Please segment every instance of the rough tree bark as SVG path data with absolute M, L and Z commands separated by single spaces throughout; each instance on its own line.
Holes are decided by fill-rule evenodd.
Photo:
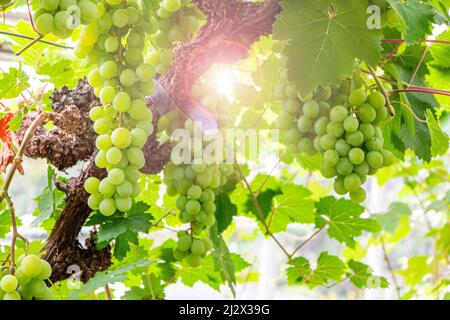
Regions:
M 73 264 L 80 268 L 82 281 L 87 281 L 98 271 L 107 269 L 111 263 L 110 247 L 96 251 L 92 234 L 83 247 L 78 240 L 79 232 L 91 212 L 87 204 L 88 195 L 83 188 L 84 180 L 91 176 L 102 178 L 106 174 L 104 170 L 96 168 L 94 161 L 95 153 L 95 137 L 88 115 L 89 110 L 99 102 L 85 81 L 81 80 L 77 87 L 72 92 L 66 88 L 54 92 L 52 99 L 55 112 L 50 116 L 57 128 L 49 132 L 41 127 L 25 152 L 29 158 L 44 158 L 61 170 L 71 167 L 81 160 L 88 161 L 86 167 L 78 177 L 71 178 L 64 190 L 66 194 L 66 205 L 55 225 L 44 249 L 45 253 L 44 257 L 53 267 L 52 281 L 62 280 L 70 276 L 66 269 Z M 207 22 L 200 30 L 198 36 L 189 43 L 174 49 L 174 61 L 169 71 L 158 81 L 170 97 L 171 101 L 160 101 L 165 94 L 156 94 L 147 101 L 154 114 L 155 129 L 161 112 L 157 105 L 177 105 L 188 115 L 200 107 L 193 103 L 190 93 L 192 84 L 215 63 L 232 63 L 247 56 L 249 46 L 262 35 L 271 33 L 272 26 L 280 9 L 279 0 L 268 0 L 262 3 L 252 3 L 241 0 L 191 0 L 207 16 Z M 158 145 L 155 131 L 144 148 L 146 164 L 142 171 L 148 174 L 160 172 L 168 161 L 171 148 L 170 144 Z M 21 133 L 25 132 L 33 116 L 31 114 L 23 123 Z

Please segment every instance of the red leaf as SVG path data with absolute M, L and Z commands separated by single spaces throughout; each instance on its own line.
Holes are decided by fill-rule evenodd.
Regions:
M 14 144 L 12 135 L 9 129 L 9 121 L 15 116 L 11 113 L 7 113 L 4 117 L 0 118 L 0 139 L 2 143 L 0 153 L 0 172 L 5 172 L 8 165 L 14 161 L 15 156 L 14 147 L 13 149 Z M 23 169 L 20 164 L 17 169 L 21 175 L 23 173 Z

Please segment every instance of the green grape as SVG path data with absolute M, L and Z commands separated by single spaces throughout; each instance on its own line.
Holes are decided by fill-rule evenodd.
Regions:
M 100 182 L 99 187 L 99 191 L 103 196 L 107 198 L 112 196 L 115 192 L 116 190 L 116 186 L 109 181 L 109 179 L 104 179 Z
M 297 126 L 299 131 L 305 133 L 312 131 L 313 127 L 313 123 L 310 118 L 309 118 L 305 116 L 301 116 L 299 120 L 298 118 Z
M 122 159 L 123 155 L 121 150 L 119 148 L 115 147 L 111 147 L 106 153 L 106 159 L 109 164 L 114 165 L 115 165 L 119 164 Z
M 337 138 L 341 137 L 344 133 L 344 128 L 342 122 L 330 122 L 327 126 L 327 133 Z
M 210 226 L 214 225 L 216 223 L 216 219 L 214 215 L 215 214 L 206 214 L 206 218 L 203 223 L 204 225 L 209 227 Z
M 17 268 L 15 272 L 15 276 L 17 279 L 18 283 L 20 286 L 24 286 L 27 284 L 28 284 L 31 279 L 31 277 L 30 277 L 23 272 L 23 271 L 20 267 L 18 268 Z M 19 260 L 17 263 L 20 264 Z
M 346 132 L 352 133 L 358 130 L 359 124 L 359 123 L 358 119 L 352 116 L 348 116 L 344 121 L 343 126 Z
M 78 2 L 78 5 L 81 11 L 81 17 L 83 21 L 91 22 L 98 18 L 98 13 L 96 4 L 88 0 L 82 0 Z
M 367 94 L 365 90 L 363 89 L 357 89 L 352 92 L 349 97 L 349 103 L 354 106 L 358 107 L 364 104 L 367 98 Z
M 132 206 L 132 199 L 129 197 L 116 197 L 115 200 L 116 209 L 122 212 L 126 212 L 130 210 Z
M 337 142 L 337 141 L 336 137 L 330 134 L 324 134 L 320 139 L 320 144 L 322 148 L 326 150 L 330 149 L 334 149 Z
M 69 7 L 69 6 L 73 5 L 77 5 L 77 0 L 60 0 L 59 3 L 59 8 L 63 10 L 67 10 Z
M 99 188 L 100 180 L 94 177 L 90 177 L 86 179 L 84 183 L 84 189 L 90 194 L 96 194 L 99 192 Z
M 202 190 L 199 186 L 195 185 L 192 185 L 188 190 L 187 194 L 189 199 L 194 200 L 195 200 L 199 199 L 202 194 Z M 188 212 L 190 212 L 189 209 Z
M 112 145 L 111 138 L 109 134 L 102 134 L 104 135 L 99 135 L 96 139 L 96 145 L 97 149 L 107 151 Z
M 111 140 L 112 144 L 118 148 L 123 149 L 127 148 L 131 144 L 132 140 L 132 135 L 128 129 L 124 128 L 117 128 L 112 132 L 111 136 Z M 122 155 L 119 157 L 122 158 Z M 107 156 L 108 158 L 108 154 L 107 152 Z
M 163 0 L 162 3 L 163 6 L 166 11 L 171 12 L 175 12 L 179 10 L 181 6 L 181 0 Z
M 355 165 L 359 165 L 360 164 L 364 161 L 365 157 L 365 154 L 363 150 L 359 148 L 354 148 L 352 149 L 351 149 L 348 155 L 348 157 L 351 163 Z
M 209 251 L 210 250 L 213 248 L 213 244 L 211 240 L 208 238 L 204 238 L 200 240 L 203 242 L 203 243 L 205 247 L 205 251 Z
M 105 12 L 101 18 L 97 20 L 99 28 L 104 32 L 106 32 L 111 29 L 113 23 L 111 14 L 109 12 Z
M 333 107 L 330 112 L 330 120 L 334 122 L 342 122 L 347 118 L 348 114 L 348 109 L 343 106 L 338 105 L 338 106 Z
M 376 112 L 374 108 L 369 104 L 363 104 L 358 110 L 358 115 L 362 122 L 366 123 L 370 123 L 374 121 L 376 117 Z
M 192 215 L 195 215 L 199 213 L 201 209 L 202 208 L 200 203 L 196 200 L 189 200 L 186 204 L 186 212 L 187 212 Z
M 351 150 L 351 146 L 347 143 L 347 141 L 343 139 L 340 139 L 336 142 L 335 149 L 338 153 L 340 157 L 346 157 L 350 151 Z
M 38 32 L 42 34 L 46 34 L 50 33 L 54 30 L 55 26 L 54 23 L 54 19 L 52 15 L 48 13 L 44 13 L 38 17 L 35 22 L 35 25 Z
M 89 116 L 92 121 L 95 121 L 99 119 L 104 117 L 104 113 L 102 108 L 97 106 L 95 107 L 93 107 L 89 112 Z
M 122 170 L 118 168 L 112 168 L 108 173 L 108 181 L 116 186 L 121 184 L 124 181 L 125 177 L 123 170 Z
M 131 145 L 136 147 L 139 148 L 143 148 L 147 140 L 147 133 L 143 130 L 139 128 L 134 128 L 133 130 L 132 128 L 131 135 L 132 139 L 131 141 Z
M 4 298 L 3 296 L 3 300 L 8 300 L 12 301 L 13 300 L 21 300 L 21 297 L 19 293 L 15 291 L 9 293 L 5 293 Z
M 324 101 L 329 100 L 332 94 L 332 89 L 330 86 L 326 86 L 324 87 L 320 86 L 317 90 L 316 97 L 317 95 L 318 100 L 322 100 Z
M 344 177 L 344 185 L 346 189 L 350 192 L 354 192 L 358 191 L 361 185 L 361 178 L 356 174 L 351 174 Z
M 370 124 L 366 123 L 362 123 L 359 128 L 359 132 L 360 130 L 363 134 L 365 140 L 369 140 L 374 137 L 375 133 L 375 131 L 374 127 Z
M 4 275 L 0 282 L 0 287 L 4 292 L 8 293 L 12 292 L 16 290 L 18 286 L 18 282 L 17 278 L 13 275 Z
M 67 29 L 69 24 L 68 23 L 70 20 L 71 16 L 64 10 L 57 12 L 54 17 L 54 21 L 56 28 L 63 29 Z
M 386 104 L 386 99 L 382 93 L 377 91 L 374 91 L 368 98 L 368 102 L 376 109 L 384 109 Z
M 346 136 L 346 141 L 352 146 L 356 147 L 361 146 L 364 140 L 364 136 L 362 132 L 358 131 L 352 133 L 348 133 L 344 136 Z
M 50 264 L 46 261 L 42 259 L 40 261 L 41 267 L 41 271 L 39 275 L 38 274 L 37 279 L 45 280 L 49 279 L 52 273 L 52 268 Z
M 376 110 L 376 116 L 374 122 L 381 122 L 386 121 L 386 120 L 388 116 L 388 112 L 386 108 L 381 108 Z
M 192 241 L 191 250 L 192 254 L 199 256 L 200 256 L 206 251 L 204 243 L 201 240 L 195 239 Z
M 317 117 L 318 116 L 320 111 L 320 107 L 318 103 L 316 101 L 312 100 L 307 102 L 306 102 L 303 107 L 303 112 L 305 116 L 312 119 Z
M 288 143 L 297 144 L 301 137 L 301 135 L 298 129 L 294 127 L 290 129 L 284 134 L 284 138 Z M 305 125 L 307 126 L 309 121 L 311 124 L 311 120 L 306 118 L 303 119 L 306 119 L 306 123 Z M 299 118 L 299 123 L 301 122 Z M 302 125 L 304 124 L 302 123 L 301 123 Z
M 106 167 L 108 164 L 106 158 L 106 152 L 103 150 L 99 150 L 95 157 L 95 163 L 98 168 L 106 168 Z
M 367 153 L 366 158 L 367 162 L 371 168 L 378 169 L 382 167 L 383 165 L 383 154 L 377 151 L 369 151 L 371 152 Z
M 131 31 L 127 37 L 127 47 L 143 48 L 144 43 L 142 38 L 138 31 Z M 152 79 L 151 77 L 150 81 Z
M 148 120 L 144 121 L 139 121 L 136 125 L 136 127 L 141 129 L 145 131 L 147 135 L 150 135 L 153 131 L 153 126 L 152 121 Z
M 383 160 L 383 166 L 386 167 L 390 166 L 394 163 L 395 159 L 395 158 L 392 152 L 388 150 L 382 150 Z
M 103 105 L 108 104 L 112 102 L 116 94 L 116 93 L 115 89 L 111 86 L 106 86 L 102 88 L 100 92 L 99 97 Z
M 336 166 L 336 169 L 339 174 L 344 176 L 348 175 L 352 173 L 354 167 L 353 165 L 348 158 L 341 158 Z
M 140 49 L 136 48 L 128 48 L 126 52 L 125 53 L 125 59 L 127 63 L 133 66 L 136 66 L 140 65 L 143 61 L 143 57 L 142 52 Z
M 327 165 L 332 167 L 337 165 L 339 161 L 339 153 L 338 155 L 337 151 L 333 150 L 329 149 L 331 150 L 326 150 L 323 155 L 325 161 Z
M 298 148 L 301 153 L 312 154 L 314 153 L 314 149 L 312 141 L 308 138 L 302 138 L 299 142 L 298 144 Z
M 192 267 L 196 267 L 200 266 L 202 259 L 201 261 L 201 257 L 193 254 L 190 254 L 186 256 L 186 262 Z
M 26 275 L 33 278 L 38 276 L 41 272 L 42 271 L 42 267 L 40 263 L 40 259 L 38 256 L 30 254 L 23 258 L 22 262 L 20 267 L 25 275 Z
M 102 200 L 99 206 L 99 210 L 102 215 L 106 216 L 110 216 L 114 214 L 116 210 L 116 206 L 115 201 L 111 198 L 106 198 Z
M 104 43 L 105 51 L 111 53 L 115 52 L 117 51 L 119 46 L 119 42 L 117 38 L 113 36 L 110 36 L 106 38 Z
M 182 252 L 186 252 L 187 251 L 191 248 L 192 240 L 189 235 L 183 235 L 178 239 L 177 248 L 179 250 Z
M 129 15 L 127 10 L 125 9 L 120 8 L 120 9 L 115 10 L 112 16 L 112 22 L 114 26 L 118 28 L 122 28 L 126 26 L 129 22 Z
M 46 292 L 47 288 L 47 287 L 44 281 L 39 279 L 32 279 L 28 285 L 28 289 L 30 293 L 33 297 L 40 297 Z
M 373 137 L 365 143 L 368 150 L 371 151 L 381 151 L 383 148 L 383 141 L 380 139 L 376 137 Z
M 117 186 L 116 190 L 117 194 L 121 196 L 122 197 L 129 197 L 132 193 L 133 189 L 133 185 L 128 181 L 124 180 L 121 184 Z
M 359 203 L 363 202 L 366 198 L 366 193 L 364 189 L 360 188 L 358 190 L 354 192 L 350 192 L 350 197 L 352 201 Z
M 297 112 L 300 108 L 301 107 L 300 102 L 296 99 L 287 99 L 283 105 L 283 109 L 287 112 L 291 114 L 293 114 Z
M 118 70 L 117 64 L 113 61 L 107 61 L 101 64 L 99 71 L 101 76 L 105 79 L 109 79 L 114 77 L 117 76 Z
M 147 82 L 152 81 L 154 77 L 156 74 L 155 69 L 149 64 L 140 64 L 136 69 L 136 74 L 139 80 L 142 81 Z
M 99 208 L 100 203 L 103 199 L 102 195 L 98 194 L 91 194 L 88 199 L 88 205 L 91 209 L 96 210 Z
M 335 167 L 336 166 L 330 166 L 326 164 L 328 163 L 323 163 L 321 166 L 320 171 L 322 175 L 326 178 L 332 178 L 338 175 L 338 173 Z
M 177 198 L 176 204 L 177 208 L 181 211 L 185 210 L 186 202 L 187 204 L 188 198 L 185 196 L 181 196 Z
M 137 99 L 132 101 L 129 109 L 128 112 L 133 119 L 137 120 L 141 120 L 143 119 L 143 115 L 147 112 L 147 107 L 143 99 Z
M 324 116 L 322 117 L 321 117 L 315 122 L 314 127 L 314 132 L 318 135 L 323 135 L 327 133 L 327 127 L 330 122 L 329 118 Z
M 353 171 L 360 176 L 361 179 L 369 174 L 369 170 L 370 168 L 367 162 L 365 161 L 364 161 L 360 164 L 355 166 Z
M 127 157 L 129 161 L 132 165 L 134 165 L 139 169 L 143 168 L 145 164 L 145 157 L 142 151 L 138 148 L 134 147 L 130 147 L 127 151 Z
M 122 92 L 117 93 L 114 98 L 112 104 L 113 108 L 119 112 L 127 112 L 130 107 L 131 103 L 131 99 L 128 93 L 122 91 Z
M 134 71 L 130 69 L 126 69 L 122 71 L 119 78 L 121 84 L 125 87 L 130 87 L 132 86 L 136 83 L 137 79 L 136 75 Z
M 320 101 L 319 104 L 320 109 L 319 114 L 319 116 L 328 116 L 330 112 L 330 106 L 327 102 L 323 101 Z
M 335 192 L 340 195 L 344 195 L 348 193 L 348 191 L 345 186 L 344 183 L 344 178 L 342 177 L 338 177 L 334 182 L 334 183 L 333 187 Z
M 59 0 L 41 0 L 40 3 L 42 7 L 48 11 L 52 11 L 56 10 L 59 6 Z
M 216 207 L 213 201 L 208 201 L 202 204 L 202 206 L 203 212 L 204 210 L 206 214 L 210 215 L 214 215 L 215 211 L 216 211 Z
M 136 181 L 139 179 L 139 175 L 140 175 L 139 171 L 135 166 L 129 165 L 124 170 L 125 175 L 127 179 L 127 180 L 132 181 Z
M 176 260 L 183 260 L 186 256 L 186 252 L 184 252 L 178 249 L 176 249 L 173 251 L 173 255 Z

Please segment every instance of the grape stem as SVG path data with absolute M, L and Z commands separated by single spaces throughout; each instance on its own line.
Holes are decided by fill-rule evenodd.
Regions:
M 431 40 L 426 39 L 428 40 L 419 40 L 419 42 L 426 43 L 434 43 L 450 45 L 450 41 L 440 40 Z M 403 43 L 406 41 L 402 39 L 383 39 L 382 41 L 386 43 Z
M 401 101 L 392 101 L 393 104 L 400 104 L 400 105 L 405 107 L 413 116 L 417 121 L 423 123 L 427 123 L 427 121 L 422 119 L 418 117 L 415 113 L 409 106 L 409 105 Z
M 410 88 L 393 90 L 389 92 L 389 94 L 393 94 L 405 92 L 415 92 L 422 93 L 435 94 L 439 95 L 450 96 L 450 92 L 448 91 L 435 89 L 422 87 L 416 86 L 411 86 Z
M 14 37 L 17 37 L 29 40 L 34 40 L 35 38 L 28 36 L 5 31 L 0 31 L 0 34 L 3 34 Z M 57 47 L 64 49 L 73 49 L 73 47 L 69 46 L 67 46 L 52 42 L 40 39 L 39 42 L 49 45 Z
M 26 0 L 26 2 L 28 13 L 29 20 L 31 25 L 33 29 L 36 33 L 38 35 L 42 36 L 37 30 L 33 19 L 30 6 L 29 1 L 30 0 Z
M 25 51 L 39 41 L 44 37 L 42 36 L 44 35 L 40 34 L 29 43 L 15 54 L 18 56 L 19 56 Z
M 384 97 L 385 97 L 387 105 L 390 115 L 394 117 L 395 115 L 395 110 L 391 104 L 389 95 L 375 71 L 370 65 L 367 65 L 369 71 L 373 77 L 379 88 Z
M 402 299 L 401 298 L 400 288 L 398 284 L 397 279 L 395 275 L 394 270 L 390 261 L 389 256 L 387 252 L 383 236 L 380 236 L 381 248 L 382 248 L 383 256 L 392 279 L 396 293 L 398 300 Z

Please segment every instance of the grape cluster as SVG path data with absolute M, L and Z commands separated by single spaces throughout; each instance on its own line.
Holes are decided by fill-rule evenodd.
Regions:
M 0 300 L 29 300 L 33 299 L 44 300 L 53 300 L 53 295 L 50 289 L 49 289 L 44 281 L 49 279 L 52 273 L 52 269 L 49 263 L 35 255 L 30 255 L 19 258 L 18 263 L 21 265 L 15 271 L 14 275 L 7 274 L 3 276 L 0 282 Z
M 58 37 L 63 39 L 69 37 L 74 29 L 78 27 L 80 24 L 89 25 L 101 16 L 105 10 L 105 5 L 101 2 L 96 2 L 88 0 L 40 0 L 40 7 L 34 14 L 34 20 L 37 31 L 43 34 L 47 34 L 52 33 Z
M 181 231 L 178 235 L 178 243 L 177 247 L 174 251 L 174 257 L 179 260 L 185 259 L 188 264 L 193 267 L 199 266 L 201 262 L 201 258 L 205 256 L 212 246 L 208 238 L 208 229 L 216 223 L 216 205 L 215 203 L 216 195 L 222 192 L 229 192 L 233 190 L 240 177 L 239 173 L 232 164 L 207 164 L 203 162 L 197 164 L 195 160 L 192 164 L 176 164 L 169 162 L 164 170 L 164 177 L 163 181 L 167 188 L 167 194 L 170 196 L 177 196 L 176 205 L 179 212 L 179 221 L 184 224 L 190 224 L 190 233 Z M 192 133 L 196 130 L 199 130 L 191 120 L 186 120 L 183 127 Z M 194 145 L 192 145 L 191 152 L 192 158 L 194 155 Z M 176 130 L 177 126 L 171 126 Z M 176 119 L 172 114 L 171 118 Z
M 93 107 L 90 111 L 90 118 L 94 123 L 93 127 L 98 136 L 96 140 L 97 153 L 95 162 L 98 167 L 107 169 L 109 175 L 101 181 L 93 176 L 85 180 L 85 189 L 90 195 L 87 203 L 94 210 L 99 210 L 104 216 L 109 216 L 118 211 L 127 212 L 132 207 L 132 199 L 140 193 L 140 188 L 138 183 L 139 171 L 146 164 L 142 149 L 153 130 L 151 111 L 146 106 L 145 97 L 152 94 L 155 89 L 153 79 L 156 73 L 153 67 L 143 61 L 144 36 L 147 31 L 149 22 L 143 16 L 142 10 L 136 2 L 129 1 L 125 4 L 121 1 L 107 0 L 104 13 L 99 20 L 83 27 L 75 50 L 79 58 L 85 58 L 98 66 L 91 70 L 87 78 L 95 93 L 100 99 L 102 106 Z
M 192 4 L 190 0 L 161 0 L 159 6 L 156 22 L 159 27 L 159 31 L 152 36 L 153 41 L 160 50 L 151 52 L 146 58 L 149 63 L 154 66 L 159 74 L 165 74 L 172 62 L 173 57 L 172 50 L 174 44 L 179 43 L 184 43 L 192 39 L 194 33 L 197 32 L 200 26 L 200 21 L 203 17 L 202 13 Z
M 335 192 L 342 195 L 349 193 L 352 200 L 356 202 L 363 202 L 367 195 L 361 186 L 366 180 L 368 175 L 373 175 L 382 167 L 389 166 L 395 161 L 392 152 L 384 149 L 384 141 L 382 129 L 383 124 L 388 118 L 385 97 L 379 91 L 374 91 L 368 97 L 366 89 L 358 89 L 351 91 L 351 86 L 360 88 L 358 78 L 354 76 L 354 80 L 345 80 L 340 86 L 330 87 L 319 87 L 314 93 L 303 98 L 299 98 L 297 87 L 285 81 L 275 88 L 275 95 L 283 101 L 283 110 L 276 121 L 276 125 L 282 132 L 283 142 L 294 152 L 310 155 L 320 153 L 324 159 L 320 171 L 325 178 L 336 178 L 334 184 Z

